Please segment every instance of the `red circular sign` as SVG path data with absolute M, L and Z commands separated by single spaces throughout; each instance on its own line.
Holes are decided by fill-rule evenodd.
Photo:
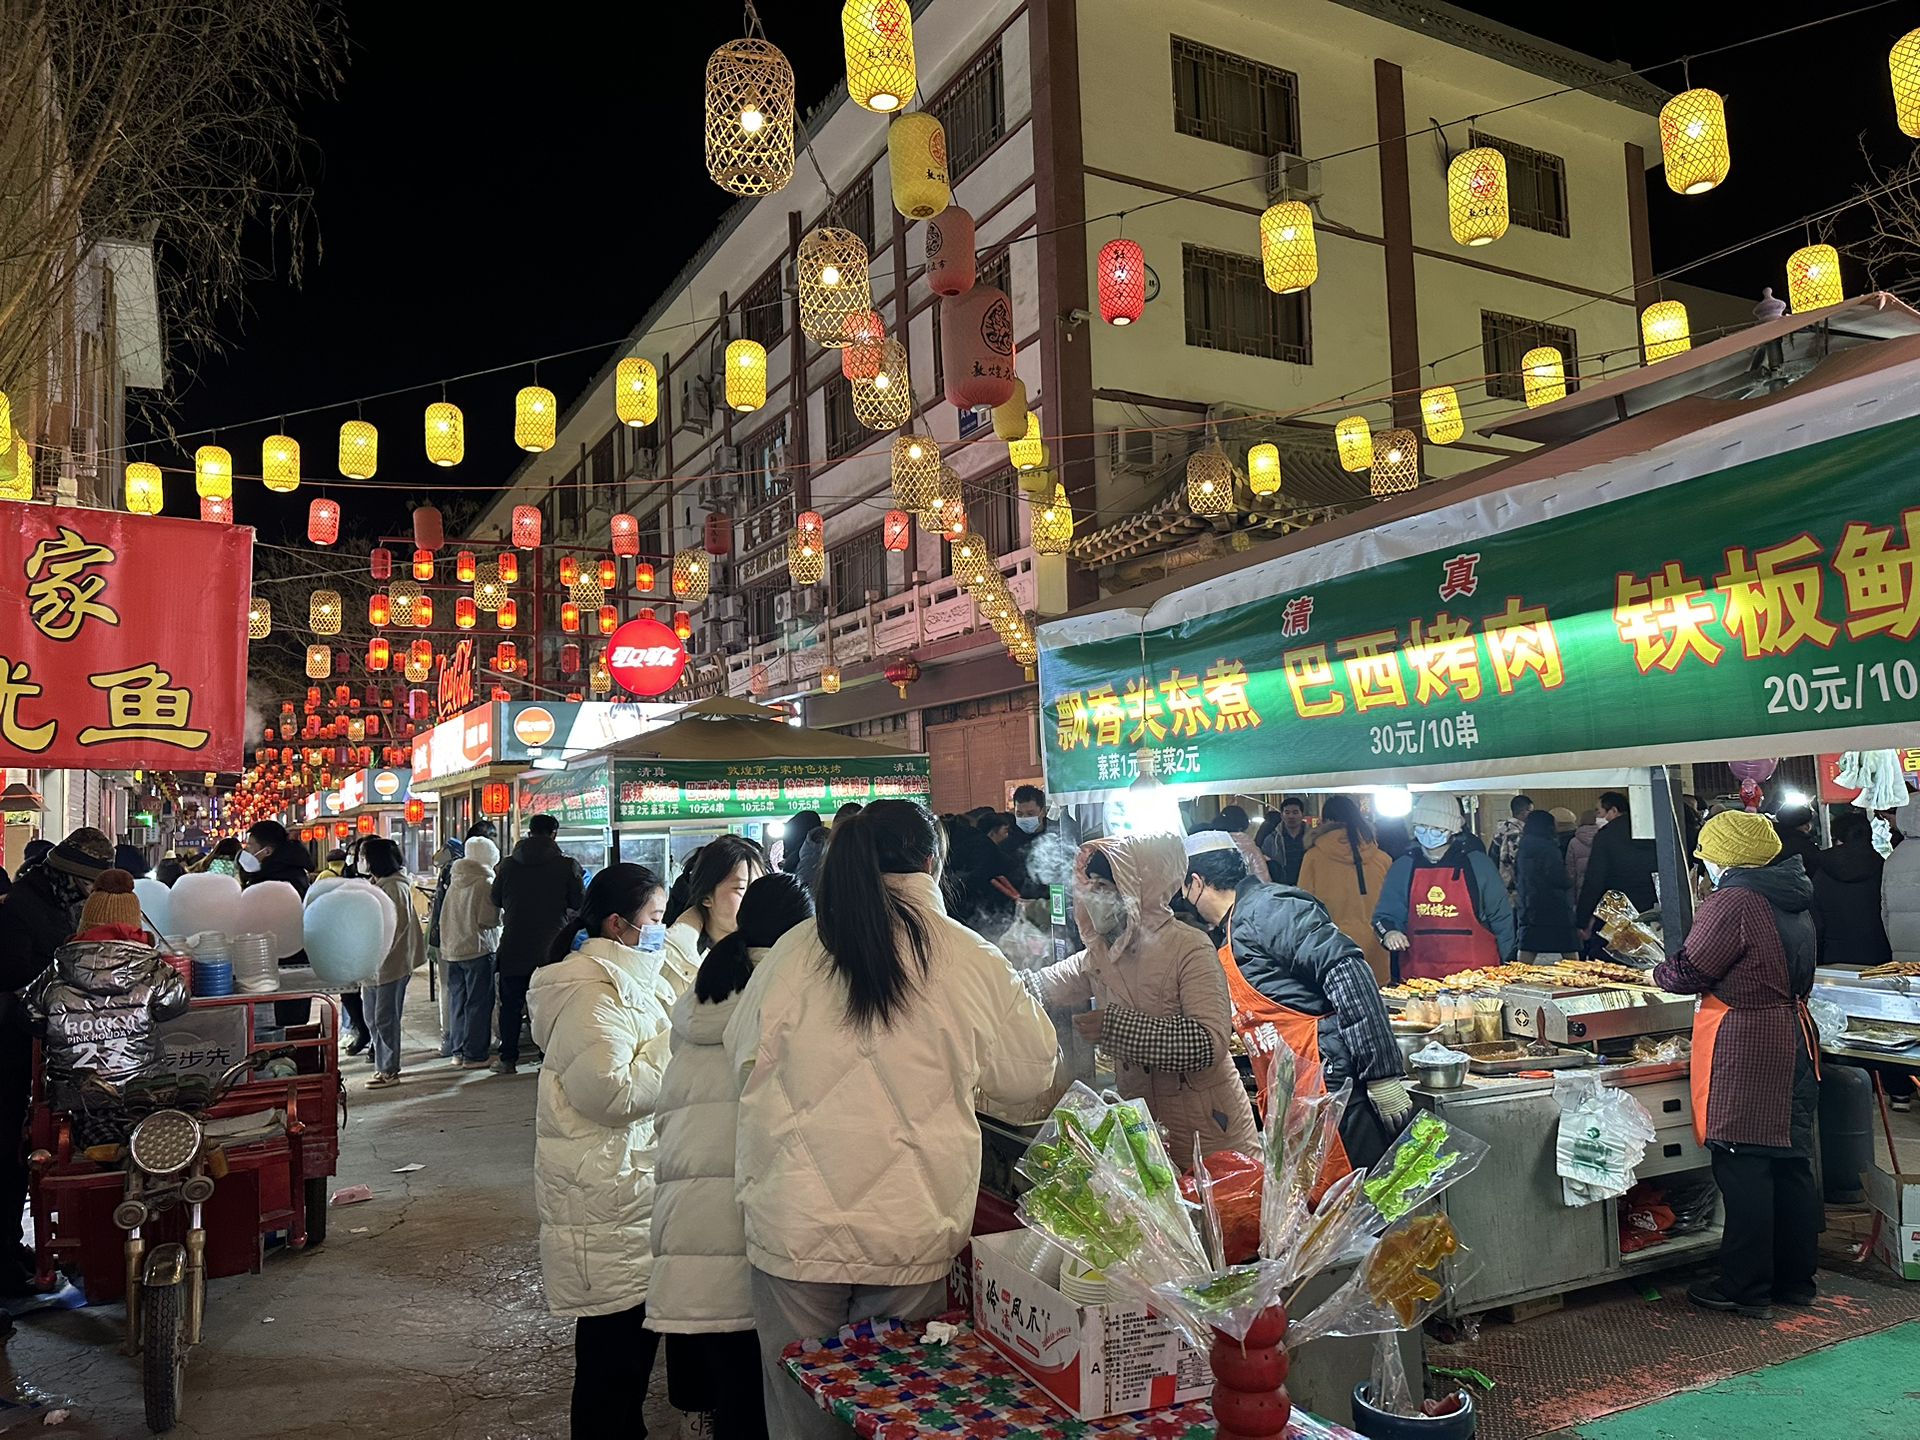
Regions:
M 685 646 L 669 627 L 651 619 L 636 619 L 627 622 L 614 632 L 608 643 L 607 664 L 613 679 L 629 693 L 642 696 L 657 696 L 671 689 L 681 678 L 688 660 Z

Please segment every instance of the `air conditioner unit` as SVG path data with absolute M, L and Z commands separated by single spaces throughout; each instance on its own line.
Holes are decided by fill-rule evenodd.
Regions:
M 714 474 L 701 477 L 698 490 L 699 504 L 709 510 L 726 510 L 736 502 L 741 492 L 740 476 L 733 474 Z
M 1285 200 L 1310 202 L 1318 200 L 1324 196 L 1320 162 L 1284 152 L 1267 157 L 1266 181 L 1269 203 Z
M 712 469 L 717 472 L 723 472 L 731 475 L 739 471 L 741 452 L 738 446 L 721 445 L 714 447 Z
M 650 478 L 655 475 L 657 464 L 657 452 L 653 447 L 635 446 L 630 451 L 630 474 L 643 478 Z
M 776 621 L 781 623 L 819 615 L 823 609 L 820 593 L 817 587 L 807 586 L 776 594 L 774 598 L 774 614 Z
M 1111 433 L 1111 465 L 1114 472 L 1139 473 L 1152 469 L 1155 459 L 1155 433 L 1150 430 L 1133 430 L 1117 429 Z
M 740 594 L 710 595 L 705 607 L 710 620 L 719 621 L 741 619 L 744 615 L 744 599 Z
M 713 405 L 710 380 L 704 376 L 693 376 L 683 379 L 681 399 L 681 426 L 705 430 L 711 426 Z

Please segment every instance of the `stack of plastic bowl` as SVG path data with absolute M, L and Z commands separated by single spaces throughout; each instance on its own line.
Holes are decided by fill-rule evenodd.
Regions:
M 239 993 L 258 994 L 278 992 L 279 987 L 279 968 L 275 954 L 276 938 L 269 934 L 243 934 L 231 937 L 230 946 L 233 986 Z
M 229 943 L 225 935 L 218 932 L 200 932 L 189 939 L 193 954 L 191 969 L 191 991 L 195 997 L 224 996 L 234 993 L 234 974 Z
M 1100 1272 L 1087 1269 L 1079 1260 L 1068 1257 L 1063 1262 L 1058 1287 L 1061 1293 L 1078 1305 L 1102 1305 L 1107 1303 L 1110 1297 L 1109 1281 Z
M 191 987 L 192 976 L 191 972 L 192 956 L 190 948 L 184 937 L 168 936 L 163 938 L 159 948 L 162 960 L 176 970 L 184 983 Z
M 1046 1284 L 1057 1287 L 1063 1260 L 1063 1252 L 1037 1231 L 1026 1230 L 1014 1241 L 1006 1253 L 1011 1264 L 1032 1274 Z

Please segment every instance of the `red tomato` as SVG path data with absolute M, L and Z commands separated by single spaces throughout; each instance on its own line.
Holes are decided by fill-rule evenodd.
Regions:
M 1211 1395 L 1215 1415 L 1223 1432 L 1250 1437 L 1272 1437 L 1284 1434 L 1290 1413 L 1290 1400 L 1284 1388 L 1254 1392 L 1231 1389 L 1217 1383 Z
M 1232 1389 L 1249 1391 L 1272 1390 L 1284 1385 L 1290 1365 L 1286 1351 L 1276 1346 L 1243 1348 L 1239 1343 L 1217 1336 L 1210 1353 L 1210 1361 L 1215 1381 Z

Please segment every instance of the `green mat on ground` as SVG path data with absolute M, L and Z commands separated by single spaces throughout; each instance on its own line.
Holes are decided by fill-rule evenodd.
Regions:
M 1771 1440 L 1913 1440 L 1920 1435 L 1920 1323 L 1911 1323 L 1848 1341 L 1796 1359 L 1728 1379 L 1707 1389 L 1685 1392 L 1576 1427 L 1573 1433 L 1587 1440 L 1724 1440 L 1731 1436 L 1764 1436 Z

